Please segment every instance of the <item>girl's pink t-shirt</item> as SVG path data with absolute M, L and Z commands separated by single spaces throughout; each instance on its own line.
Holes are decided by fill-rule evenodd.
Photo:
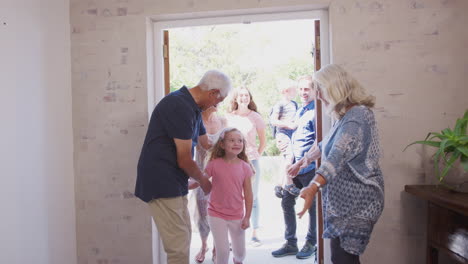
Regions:
M 253 175 L 252 169 L 248 163 L 242 160 L 235 163 L 227 163 L 223 158 L 218 158 L 211 161 L 209 161 L 205 169 L 206 173 L 212 178 L 212 188 L 208 204 L 208 215 L 228 220 L 238 220 L 244 218 L 244 204 L 243 185 L 246 178 Z
M 242 132 L 245 137 L 247 142 L 246 147 L 246 153 L 250 161 L 251 160 L 255 160 L 260 157 L 260 153 L 258 151 L 258 147 L 256 142 L 256 138 L 258 134 L 256 129 L 265 129 L 266 125 L 262 118 L 260 114 L 252 110 L 250 113 L 244 116 L 233 114 L 227 115 L 227 121 L 229 127 L 233 127 L 238 129 Z

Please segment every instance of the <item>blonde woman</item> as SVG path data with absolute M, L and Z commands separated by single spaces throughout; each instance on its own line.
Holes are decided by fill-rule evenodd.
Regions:
M 360 263 L 359 257 L 364 251 L 369 241 L 374 226 L 381 214 L 384 206 L 384 180 L 379 164 L 380 150 L 376 124 L 372 108 L 374 104 L 374 97 L 367 94 L 361 85 L 348 73 L 340 66 L 332 64 L 327 66 L 314 74 L 314 82 L 317 92 L 317 97 L 322 101 L 327 113 L 337 119 L 333 127 L 320 145 L 312 147 L 303 159 L 288 168 L 288 174 L 295 175 L 303 167 L 322 156 L 322 164 L 318 169 L 314 178 L 308 186 L 301 191 L 301 197 L 305 199 L 304 209 L 298 214 L 301 218 L 312 203 L 316 193 L 321 189 L 323 198 L 322 203 L 323 210 L 324 230 L 323 237 L 331 239 L 331 256 L 333 264 L 348 263 Z

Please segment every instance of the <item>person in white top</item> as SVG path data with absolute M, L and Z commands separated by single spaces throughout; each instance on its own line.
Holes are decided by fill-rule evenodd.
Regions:
M 207 218 L 207 206 L 209 195 L 206 195 L 202 189 L 199 187 L 194 190 L 194 194 L 196 198 L 196 208 L 194 216 L 194 221 L 197 225 L 202 243 L 200 250 L 195 257 L 195 261 L 198 263 L 203 263 L 205 259 L 205 255 L 208 250 L 207 240 L 210 232 L 210 229 Z M 202 112 L 202 119 L 206 130 L 210 146 L 215 144 L 222 129 L 226 127 L 226 119 L 218 114 L 218 110 L 217 106 L 213 106 Z M 205 170 L 206 162 L 207 149 L 204 149 L 199 143 L 196 148 L 195 160 L 200 169 Z M 215 249 L 213 246 L 213 259 L 215 255 Z
M 260 176 L 259 159 L 263 152 L 266 146 L 266 126 L 261 115 L 257 111 L 257 107 L 248 88 L 242 87 L 235 90 L 232 95 L 228 112 L 227 119 L 228 126 L 237 128 L 242 132 L 246 140 L 246 154 L 253 165 L 256 173 L 252 180 L 253 192 L 252 228 L 253 228 L 251 241 L 252 245 L 257 246 L 261 245 L 257 232 L 259 225 L 259 206 L 258 195 Z M 259 140 L 259 144 L 257 146 L 257 136 Z

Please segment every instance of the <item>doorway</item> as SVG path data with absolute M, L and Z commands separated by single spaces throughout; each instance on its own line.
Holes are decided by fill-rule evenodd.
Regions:
M 320 20 L 322 65 L 329 64 L 327 11 L 308 11 L 298 12 L 203 18 L 185 20 L 149 21 L 148 25 L 151 30 L 148 40 L 149 48 L 148 52 L 153 55 L 148 64 L 149 87 L 148 106 L 150 113 L 158 101 L 170 90 L 176 90 L 182 86 L 193 87 L 205 71 L 211 69 L 218 69 L 228 74 L 233 80 L 233 86 L 249 86 L 258 105 L 260 112 L 266 121 L 271 107 L 278 98 L 271 88 L 275 86 L 277 80 L 286 78 L 294 79 L 306 73 L 312 73 L 314 68 L 313 53 L 315 43 L 314 34 L 314 21 Z M 276 150 L 270 132 L 266 152 L 268 156 L 261 159 L 262 180 L 259 194 L 261 210 L 261 228 L 259 233 L 263 244 L 258 247 L 252 247 L 247 243 L 247 258 L 245 263 L 256 263 L 268 259 L 267 263 L 315 263 L 310 260 L 297 260 L 294 256 L 276 259 L 271 256 L 270 252 L 280 247 L 283 242 L 284 223 L 282 217 L 280 200 L 274 196 L 273 189 L 277 175 L 278 168 L 270 165 L 278 164 L 275 159 Z M 165 264 L 165 255 L 158 237 L 157 231 L 153 224 L 153 263 Z M 297 236 L 301 247 L 307 230 L 307 219 L 298 220 Z M 198 233 L 192 234 L 191 264 L 200 246 L 200 239 Z M 289 54 L 297 52 L 301 48 L 306 52 L 294 61 Z M 194 54 L 197 49 L 201 58 L 191 65 L 190 56 Z M 205 263 L 211 263 L 211 251 L 206 256 Z M 223 53 L 229 49 L 233 52 L 227 56 Z M 298 199 L 297 209 L 302 205 L 302 201 Z M 250 231 L 246 231 L 246 238 L 250 238 Z M 164 71 L 165 66 L 170 68 L 170 71 Z M 220 111 L 225 111 L 226 106 L 222 106 Z M 223 43 L 215 43 L 217 39 Z M 212 242 L 208 241 L 211 249 Z M 187 53 L 181 54 L 181 50 Z

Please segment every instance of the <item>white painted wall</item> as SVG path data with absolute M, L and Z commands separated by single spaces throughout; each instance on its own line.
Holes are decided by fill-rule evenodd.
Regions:
M 17 264 L 23 263 L 48 264 L 76 263 L 76 238 L 74 188 L 71 89 L 71 81 L 69 0 L 0 0 L 0 97 L 3 101 L 0 105 L 1 120 L 0 145 L 0 263 Z

